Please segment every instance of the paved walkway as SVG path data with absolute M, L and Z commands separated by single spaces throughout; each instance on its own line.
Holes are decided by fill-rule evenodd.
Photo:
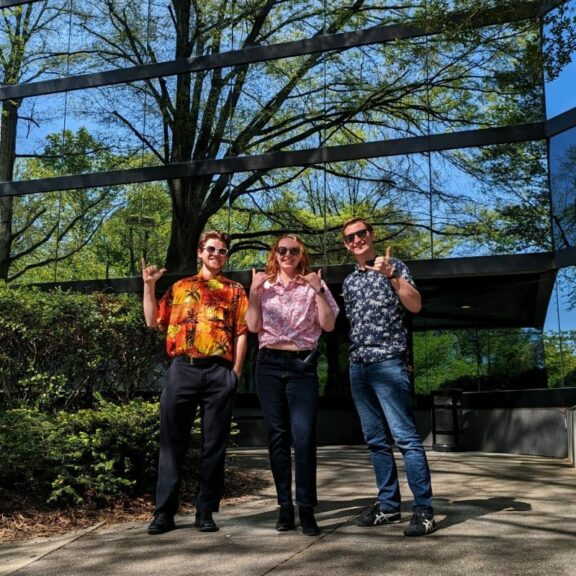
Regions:
M 317 517 L 324 532 L 318 537 L 307 537 L 298 532 L 277 533 L 273 528 L 276 518 L 276 505 L 272 486 L 260 495 L 223 508 L 216 517 L 221 529 L 216 533 L 199 533 L 193 526 L 193 516 L 177 516 L 177 530 L 160 536 L 148 536 L 145 522 L 112 526 L 104 525 L 56 539 L 39 539 L 18 544 L 0 544 L 0 574 L 66 576 L 108 575 L 113 576 L 136 575 L 315 576 L 398 575 L 467 576 L 572 576 L 576 575 L 576 470 L 563 460 L 526 456 L 471 453 L 428 453 L 432 471 L 438 532 L 424 538 L 405 538 L 402 531 L 410 517 L 410 493 L 404 480 L 402 484 L 405 523 L 386 527 L 361 528 L 354 525 L 355 517 L 374 500 L 374 481 L 367 451 L 361 447 L 324 447 L 319 450 L 319 492 L 322 500 Z M 263 449 L 243 449 L 235 451 L 237 466 L 266 468 L 267 460 Z

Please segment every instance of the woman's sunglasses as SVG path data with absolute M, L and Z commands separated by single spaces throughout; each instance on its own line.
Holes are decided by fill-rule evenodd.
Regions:
M 216 248 L 215 246 L 209 245 L 204 247 L 205 250 L 210 254 L 215 254 L 216 252 L 221 256 L 225 256 L 228 254 L 229 250 L 226 248 Z
M 352 243 L 354 240 L 356 236 L 360 239 L 365 239 L 369 231 L 369 230 L 365 228 L 350 234 L 344 236 L 346 243 Z
M 277 246 L 276 251 L 280 256 L 284 256 L 288 253 L 288 251 L 291 256 L 296 256 L 300 254 L 302 250 L 298 247 L 292 247 L 290 248 L 282 246 Z

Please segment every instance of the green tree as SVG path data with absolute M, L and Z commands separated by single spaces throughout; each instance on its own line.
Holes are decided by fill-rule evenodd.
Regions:
M 544 363 L 544 345 L 541 333 L 535 330 L 519 329 L 502 329 L 500 330 L 467 330 L 418 333 L 414 334 L 415 391 L 420 394 L 426 394 L 439 388 L 453 387 L 473 390 L 529 388 L 545 386 Z
M 66 14 L 67 1 L 58 1 L 52 2 L 36 2 L 2 9 L 2 18 L 0 24 L 0 84 L 5 85 L 28 82 L 36 79 L 48 72 L 54 72 L 62 61 L 62 55 L 49 53 L 47 46 L 60 32 L 61 18 Z M 6 100 L 1 103 L 0 118 L 0 180 L 8 181 L 13 179 L 16 159 L 16 140 L 19 123 L 19 119 L 31 123 L 35 122 L 31 106 L 23 106 L 22 101 Z M 14 198 L 9 196 L 0 196 L 0 280 L 8 280 L 11 263 L 13 244 L 22 231 L 13 224 Z
M 60 264 L 67 260 L 67 268 L 73 278 L 94 277 L 94 268 L 82 250 L 92 239 L 106 218 L 123 203 L 123 192 L 117 188 L 79 190 L 19 197 L 13 201 L 12 223 L 15 229 L 12 235 L 11 252 L 9 257 L 10 273 L 6 279 L 11 282 L 24 276 L 27 281 L 47 281 L 64 278 Z M 101 170 L 121 164 L 122 160 L 114 156 L 83 127 L 76 132 L 67 130 L 60 134 L 48 134 L 42 153 L 31 159 L 23 166 L 21 176 L 25 178 L 44 177 L 74 173 L 83 173 Z
M 446 2 L 432 2 L 419 9 L 384 10 L 362 0 L 325 6 L 308 2 L 240 1 L 216 0 L 200 3 L 190 0 L 174 1 L 168 9 L 152 2 L 145 6 L 130 0 L 93 2 L 93 11 L 83 27 L 94 39 L 95 66 L 120 66 L 220 53 L 228 50 L 275 43 L 307 35 L 327 34 L 374 25 L 423 23 L 442 33 L 434 37 L 304 56 L 280 61 L 210 70 L 105 90 L 89 97 L 105 120 L 118 129 L 118 141 L 133 137 L 134 149 L 146 149 L 157 163 L 183 162 L 416 135 L 498 124 L 514 109 L 518 122 L 541 118 L 541 78 L 534 73 L 540 39 L 537 19 L 511 24 L 498 24 L 511 14 L 508 3 L 493 7 L 475 6 L 470 18 L 492 18 L 496 25 L 483 28 L 449 24 Z M 277 222 L 276 203 L 294 193 L 299 199 L 309 176 L 296 169 L 172 180 L 168 182 L 172 208 L 172 229 L 165 262 L 171 271 L 196 269 L 195 249 L 199 235 L 213 215 L 244 198 L 241 210 L 250 210 L 268 224 L 261 235 L 294 228 L 317 241 L 319 229 L 333 231 L 336 212 L 348 191 L 328 185 L 329 199 L 295 208 L 312 212 L 306 215 L 290 212 L 288 222 Z M 398 214 L 428 201 L 433 188 L 435 202 L 448 206 L 453 214 L 478 200 L 446 192 L 412 161 L 413 172 L 407 174 L 397 163 L 367 162 L 363 173 L 353 173 L 349 189 L 361 190 L 373 215 L 385 212 L 406 189 Z M 402 222 L 403 228 L 443 234 L 440 251 L 450 251 L 461 221 L 440 219 L 433 223 L 411 217 Z M 319 166 L 314 169 L 334 182 L 348 176 L 336 168 Z M 235 234 L 247 249 L 259 244 L 250 232 Z M 462 169 L 466 168 L 456 155 L 444 154 L 447 160 Z M 382 202 L 368 202 L 373 190 L 378 188 Z M 336 249 L 334 242 L 316 249 L 324 254 Z M 449 6 L 469 8 L 468 2 Z M 146 130 L 142 126 L 142 114 L 146 116 Z
M 554 388 L 571 386 L 570 387 L 576 386 L 576 331 L 567 331 L 549 332 L 544 334 L 544 344 L 549 387 Z

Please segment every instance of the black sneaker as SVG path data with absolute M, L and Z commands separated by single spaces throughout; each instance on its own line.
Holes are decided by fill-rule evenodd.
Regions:
M 275 527 L 276 531 L 289 531 L 295 529 L 295 515 L 294 506 L 291 504 L 287 505 L 282 505 L 280 508 L 278 520 Z
M 212 511 L 197 511 L 195 518 L 195 526 L 199 531 L 204 532 L 215 532 L 219 530 L 219 529 L 212 516 Z
M 411 518 L 409 526 L 405 528 L 404 533 L 405 536 L 421 536 L 430 534 L 437 529 L 437 525 L 433 515 L 420 512 L 415 512 Z
M 158 512 L 160 513 L 155 514 L 154 518 L 148 527 L 148 533 L 152 535 L 162 534 L 170 531 L 174 529 L 175 525 L 173 516 L 162 512 Z
M 377 502 L 356 521 L 356 526 L 366 527 L 371 526 L 376 526 L 380 525 L 393 524 L 401 522 L 401 516 L 400 512 L 387 512 L 381 511 L 379 502 Z

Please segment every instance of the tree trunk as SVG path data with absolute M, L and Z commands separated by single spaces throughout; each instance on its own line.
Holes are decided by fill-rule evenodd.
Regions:
M 17 113 L 18 105 L 12 101 L 3 101 L 0 122 L 0 181 L 11 181 L 13 176 L 16 142 L 16 134 L 18 117 Z M 11 259 L 11 249 L 13 238 L 12 228 L 13 208 L 13 197 L 9 196 L 0 197 L 0 280 L 8 281 Z
M 172 220 L 171 235 L 167 253 L 166 266 L 169 273 L 195 273 L 197 269 L 197 251 L 199 238 L 202 233 L 207 222 L 206 210 L 202 210 L 202 203 L 206 193 L 202 190 L 205 178 L 193 179 L 173 179 L 169 185 L 172 198 Z

